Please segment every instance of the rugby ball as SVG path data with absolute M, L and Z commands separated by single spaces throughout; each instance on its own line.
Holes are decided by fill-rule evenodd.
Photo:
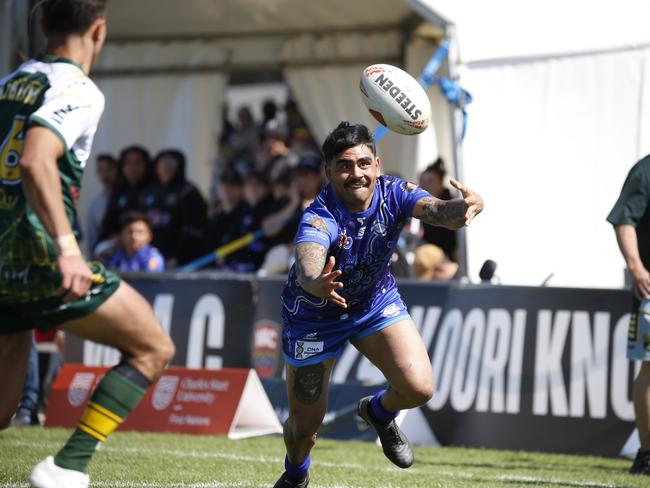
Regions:
M 394 66 L 385 64 L 376 64 L 367 67 L 363 70 L 360 81 L 360 89 L 364 103 L 374 118 L 392 131 L 405 135 L 413 135 L 421 133 L 427 128 L 431 115 L 431 107 L 430 102 L 423 88 L 413 77 L 404 71 Z

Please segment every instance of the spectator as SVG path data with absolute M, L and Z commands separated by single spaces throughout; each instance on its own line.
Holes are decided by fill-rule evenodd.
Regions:
M 263 136 L 266 130 L 271 127 L 277 127 L 281 124 L 277 116 L 277 106 L 276 102 L 272 99 L 266 99 L 262 105 L 262 116 L 263 118 L 260 124 L 260 135 Z
M 266 173 L 271 181 L 276 180 L 283 171 L 295 167 L 298 161 L 297 156 L 289 148 L 287 144 L 287 133 L 285 128 L 276 124 L 269 123 L 264 133 L 262 141 L 266 155 L 265 159 L 261 162 L 261 170 Z
M 289 100 L 284 107 L 289 141 L 289 145 L 293 151 L 299 154 L 318 152 L 319 148 L 314 140 L 308 127 L 295 101 Z
M 205 253 L 210 252 L 247 234 L 252 229 L 253 217 L 250 206 L 244 201 L 244 192 L 243 181 L 240 175 L 232 168 L 226 168 L 220 178 L 219 205 L 208 221 Z M 254 270 L 254 265 L 251 260 L 250 253 L 247 248 L 243 248 L 225 257 L 220 265 L 233 271 L 246 272 Z
M 301 157 L 294 171 L 285 170 L 278 179 L 274 181 L 273 186 L 275 205 L 272 213 L 264 219 L 262 226 L 266 228 L 280 226 L 268 233 L 266 238 L 269 248 L 274 246 L 292 244 L 303 212 L 313 201 L 321 191 L 324 181 L 322 169 L 322 158 L 314 154 L 308 154 Z
M 232 152 L 231 160 L 239 172 L 243 174 L 249 172 L 252 168 L 255 156 L 257 152 L 259 139 L 258 130 L 249 107 L 243 106 L 238 109 L 238 126 L 235 132 L 230 137 Z
M 152 239 L 152 230 L 145 214 L 140 212 L 128 212 L 123 215 L 118 250 L 104 262 L 107 268 L 123 272 L 161 272 L 165 270 L 165 261 L 163 256 L 156 248 L 151 245 Z
M 420 187 L 439 199 L 444 200 L 451 200 L 452 196 L 450 190 L 444 186 L 444 179 L 446 175 L 446 171 L 444 161 L 439 157 L 435 162 L 430 165 L 424 170 L 420 176 Z M 441 248 L 449 259 L 457 262 L 457 239 L 455 231 L 422 223 L 423 233 L 423 240 L 428 243 L 433 244 Z
M 176 149 L 162 150 L 155 158 L 154 165 L 157 181 L 143 189 L 141 201 L 142 208 L 146 213 L 153 231 L 153 244 L 165 257 L 169 269 L 187 263 L 200 256 L 203 250 L 207 216 L 207 205 L 199 190 L 187 180 L 185 175 L 186 161 L 184 154 Z
M 251 173 L 245 178 L 244 185 L 244 191 L 245 199 L 251 209 L 252 221 L 252 231 L 256 231 L 262 228 L 265 220 L 273 211 L 277 205 L 273 198 L 270 188 L 269 180 L 266 174 L 262 172 L 256 171 Z M 253 266 L 253 271 L 258 269 L 262 263 L 265 255 L 268 249 L 268 242 L 264 239 L 258 239 L 250 244 L 248 248 Z
M 143 188 L 153 180 L 153 173 L 150 156 L 147 150 L 141 146 L 133 145 L 124 149 L 120 154 L 119 163 L 118 183 L 108 202 L 101 228 L 100 239 L 109 239 L 117 235 L 120 231 L 120 223 L 123 214 L 130 211 L 141 210 L 140 198 Z
M 96 174 L 101 186 L 101 192 L 93 198 L 89 205 L 87 212 L 85 232 L 85 239 L 87 254 L 89 256 L 94 256 L 93 250 L 98 242 L 101 230 L 102 221 L 106 212 L 108 202 L 118 178 L 118 164 L 116 159 L 110 154 L 99 154 L 96 160 Z
M 432 244 L 423 244 L 416 249 L 413 265 L 415 275 L 417 279 L 425 281 L 438 280 L 449 280 L 454 278 L 458 270 L 458 265 L 448 259 L 443 250 L 439 247 Z

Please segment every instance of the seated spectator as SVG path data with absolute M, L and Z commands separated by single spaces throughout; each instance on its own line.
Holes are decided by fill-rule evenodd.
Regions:
M 244 192 L 243 181 L 240 175 L 233 168 L 226 168 L 220 177 L 219 204 L 208 220 L 207 229 L 205 254 L 210 252 L 247 234 L 251 231 L 253 223 L 253 217 L 250 206 L 244 201 Z M 249 272 L 255 269 L 250 251 L 245 247 L 226 256 L 221 263 L 217 263 L 217 267 L 239 272 Z
M 127 212 L 141 210 L 141 204 L 140 199 L 143 188 L 153 181 L 153 170 L 149 153 L 141 146 L 134 145 L 126 148 L 121 152 L 119 160 L 118 182 L 108 202 L 101 227 L 100 240 L 114 238 L 120 231 L 120 223 L 123 214 Z
M 95 196 L 88 206 L 86 218 L 86 225 L 84 229 L 84 238 L 87 256 L 93 256 L 93 251 L 99 240 L 101 229 L 102 221 L 106 212 L 107 205 L 110 197 L 118 178 L 118 162 L 111 154 L 99 154 L 96 159 L 96 175 L 101 186 L 101 190 L 99 194 Z
M 272 213 L 264 219 L 262 226 L 266 228 L 271 227 L 276 227 L 267 234 L 267 241 L 270 247 L 282 244 L 292 244 L 304 209 L 308 207 L 319 194 L 324 183 L 322 168 L 322 158 L 314 154 L 308 154 L 301 157 L 294 171 L 286 170 L 273 184 L 273 189 L 275 201 L 275 206 Z
M 425 281 L 438 280 L 443 281 L 455 278 L 458 270 L 458 264 L 449 260 L 440 247 L 430 244 L 423 244 L 416 249 L 413 265 L 415 275 L 417 279 Z
M 153 231 L 153 245 L 159 249 L 167 261 L 167 267 L 172 268 L 189 262 L 202 255 L 207 217 L 207 205 L 200 192 L 185 176 L 186 160 L 182 152 L 174 149 L 160 151 L 153 162 L 158 182 L 152 183 L 143 189 L 141 197 L 141 205 L 148 218 Z
M 452 197 L 450 190 L 444 186 L 444 179 L 446 175 L 446 171 L 444 161 L 439 157 L 434 163 L 430 165 L 420 174 L 419 186 L 440 200 L 450 200 Z M 440 247 L 448 258 L 457 262 L 457 241 L 456 232 L 442 227 L 432 226 L 422 222 L 423 234 L 422 239 L 426 242 Z
M 287 134 L 286 129 L 275 122 L 270 122 L 264 132 L 262 142 L 266 155 L 266 159 L 261 162 L 260 168 L 268 177 L 272 181 L 278 178 L 281 173 L 296 166 L 298 159 L 295 153 L 290 150 L 287 144 Z
M 159 251 L 151 245 L 152 233 L 149 223 L 145 214 L 140 212 L 129 212 L 124 214 L 121 222 L 122 226 L 119 239 L 119 245 L 117 251 L 106 259 L 105 266 L 110 269 L 123 272 L 161 272 L 165 270 L 165 260 Z
M 289 145 L 293 151 L 299 154 L 313 153 L 319 151 L 318 146 L 314 140 L 308 127 L 295 101 L 289 100 L 285 105 L 284 109 L 286 118 L 286 123 L 288 131 Z
M 252 216 L 252 224 L 251 231 L 256 231 L 262 228 L 265 220 L 271 213 L 276 208 L 276 204 L 271 193 L 269 180 L 266 174 L 258 171 L 254 171 L 247 176 L 244 181 L 244 193 L 245 199 L 250 207 Z M 250 252 L 255 271 L 261 266 L 268 248 L 268 242 L 264 239 L 258 239 L 250 244 L 248 248 Z

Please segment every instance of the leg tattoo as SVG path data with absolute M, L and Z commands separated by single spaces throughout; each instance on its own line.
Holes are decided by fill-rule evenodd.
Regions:
M 297 400 L 306 405 L 312 404 L 318 401 L 322 393 L 323 389 L 325 367 L 322 363 L 303 367 L 296 369 L 294 380 L 293 391 Z

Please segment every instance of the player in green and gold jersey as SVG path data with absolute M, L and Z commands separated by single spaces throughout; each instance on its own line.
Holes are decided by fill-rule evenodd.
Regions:
M 3 380 L 3 393 L 0 397 L 0 427 L 6 427 L 16 407 L 24 383 L 33 327 L 46 330 L 56 325 L 81 337 L 118 348 L 123 354 L 121 363 L 107 373 L 97 387 L 71 438 L 55 457 L 50 456 L 35 467 L 29 479 L 33 486 L 42 488 L 87 487 L 89 482 L 85 470 L 98 443 L 114 431 L 144 395 L 147 387 L 157 379 L 174 352 L 174 345 L 157 322 L 149 305 L 143 297 L 99 264 L 85 262 L 72 230 L 76 219 L 75 206 L 83 171 L 104 106 L 104 96 L 87 75 L 102 47 L 106 36 L 106 0 L 45 0 L 42 4 L 44 31 L 48 41 L 46 56 L 26 62 L 15 72 L 0 80 L 0 376 Z

